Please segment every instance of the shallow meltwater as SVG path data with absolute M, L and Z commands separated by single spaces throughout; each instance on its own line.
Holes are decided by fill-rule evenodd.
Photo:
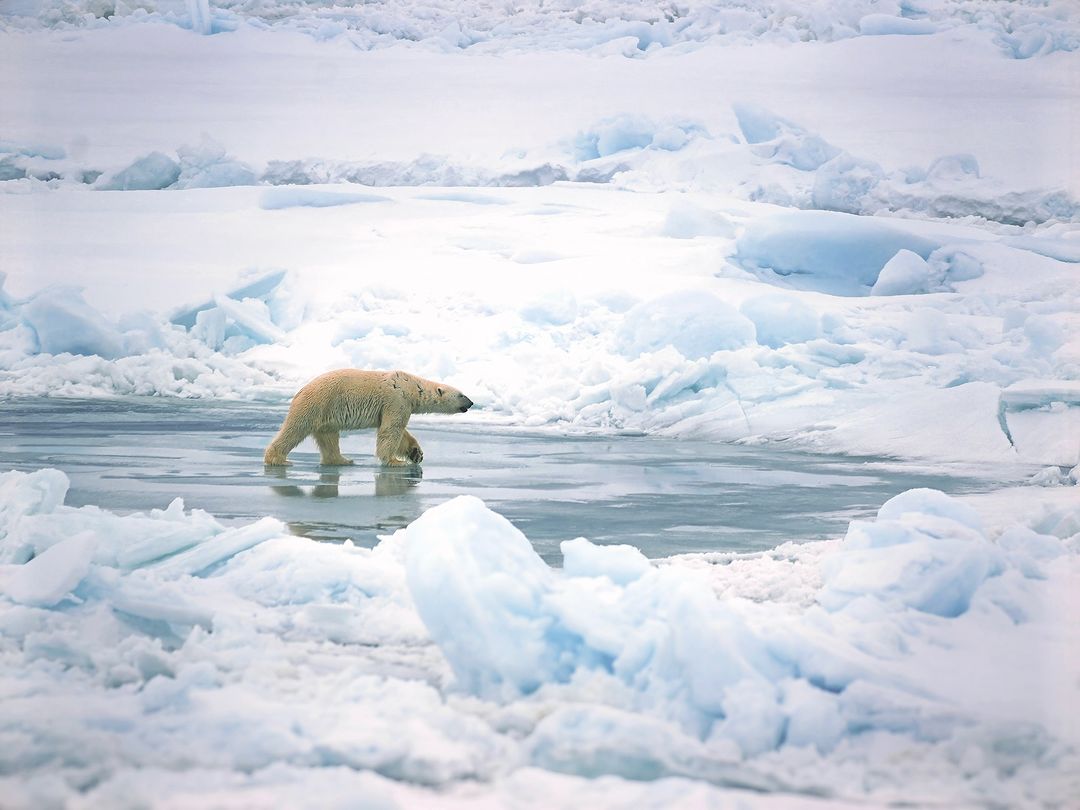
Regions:
M 6 401 L 0 415 L 0 469 L 32 470 L 54 466 L 72 480 L 66 503 L 72 506 L 92 504 L 121 513 L 166 507 L 175 497 L 182 497 L 186 507 L 204 509 L 226 523 L 243 523 L 269 514 L 285 522 L 293 533 L 319 540 L 375 545 L 379 536 L 405 526 L 429 508 L 460 494 L 476 495 L 523 530 L 546 562 L 560 564 L 559 542 L 582 535 L 597 543 L 629 543 L 653 558 L 686 552 L 763 550 L 789 540 L 802 541 L 842 535 L 850 519 L 869 516 L 889 497 L 913 487 L 931 487 L 954 493 L 983 491 L 1002 485 L 999 467 L 993 480 L 978 477 L 970 470 L 941 468 L 877 458 L 817 455 L 776 449 L 634 435 L 570 436 L 460 423 L 452 417 L 413 420 L 409 427 L 424 447 L 423 467 L 384 469 L 374 457 L 374 431 L 343 435 L 341 451 L 355 461 L 354 467 L 322 468 L 312 439 L 291 453 L 289 468 L 264 468 L 261 454 L 283 419 L 287 406 L 138 399 L 116 400 L 27 399 Z

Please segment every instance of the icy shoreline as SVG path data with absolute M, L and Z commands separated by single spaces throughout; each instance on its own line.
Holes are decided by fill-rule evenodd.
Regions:
M 349 791 L 362 790 L 376 807 L 480 801 L 498 807 L 529 785 L 544 791 L 548 806 L 571 806 L 581 790 L 605 788 L 597 806 L 670 806 L 671 800 L 704 801 L 743 787 L 774 794 L 740 794 L 748 806 L 772 807 L 781 798 L 826 806 L 833 801 L 1034 805 L 1065 802 L 1077 790 L 1076 686 L 1080 637 L 1069 604 L 1080 583 L 1080 509 L 1047 489 L 1025 510 L 1024 525 L 985 525 L 972 507 L 930 490 L 911 490 L 883 505 L 874 521 L 854 522 L 845 539 L 784 547 L 715 564 L 699 554 L 652 565 L 632 547 L 565 542 L 562 572 L 544 566 L 521 533 L 475 498 L 461 497 L 435 508 L 371 550 L 292 538 L 273 519 L 231 529 L 181 505 L 123 518 L 93 507 L 63 507 L 67 479 L 55 470 L 0 475 L 0 604 L 4 746 L 0 783 L 11 807 L 110 807 L 210 803 L 345 805 Z M 999 495 L 973 500 L 993 507 Z
M 69 283 L 68 260 L 85 265 L 96 282 L 86 290 L 12 278 L 0 294 L 0 394 L 7 396 L 152 396 L 286 401 L 311 375 L 335 367 L 400 368 L 467 389 L 486 419 L 523 426 L 596 431 L 625 430 L 732 442 L 775 442 L 810 451 L 993 463 L 1036 463 L 1071 470 L 1080 460 L 1080 409 L 1075 390 L 1080 354 L 1080 289 L 1074 284 L 1073 228 L 1026 238 L 963 225 L 790 209 L 703 193 L 644 194 L 575 184 L 531 189 L 380 189 L 379 197 L 353 199 L 338 186 L 289 189 L 286 205 L 265 205 L 268 191 L 252 188 L 110 193 L 76 193 L 0 195 L 0 205 L 32 231 L 45 210 L 60 232 L 48 241 L 55 281 Z M 230 257 L 166 231 L 179 202 L 192 226 L 214 230 L 227 223 L 233 252 L 283 269 L 254 269 L 236 280 Z M 85 236 L 116 217 L 143 221 L 121 254 L 79 255 Z M 167 285 L 137 271 L 145 254 L 159 257 Z M 10 247 L 16 262 L 31 261 L 41 243 L 31 237 Z

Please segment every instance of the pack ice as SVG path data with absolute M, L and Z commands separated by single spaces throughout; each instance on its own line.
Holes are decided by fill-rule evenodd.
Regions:
M 0 777 L 7 806 L 144 806 L 168 784 L 179 806 L 217 795 L 259 807 L 277 790 L 333 807 L 352 789 L 392 807 L 475 795 L 479 783 L 501 804 L 540 788 L 552 801 L 585 779 L 606 777 L 605 805 L 665 806 L 671 800 L 736 791 L 750 807 L 766 792 L 847 800 L 1027 805 L 1065 803 L 1076 786 L 1077 632 L 1067 607 L 1080 580 L 1080 510 L 1073 500 L 1045 509 L 1026 525 L 986 528 L 975 509 L 933 490 L 910 490 L 883 504 L 874 520 L 853 522 L 844 540 L 781 546 L 770 553 L 728 557 L 719 566 L 698 555 L 650 563 L 633 547 L 566 541 L 562 570 L 545 566 L 521 531 L 470 495 L 437 506 L 371 550 L 294 538 L 274 519 L 232 528 L 175 500 L 167 509 L 122 516 L 93 507 L 64 507 L 67 477 L 55 470 L 0 475 L 0 597 L 3 644 Z
M 0 803 L 4 808 L 251 807 L 816 807 L 889 805 L 1067 807 L 1080 792 L 1078 748 L 1080 479 L 1080 183 L 1074 167 L 1080 16 L 1068 0 L 880 0 L 639 3 L 621 0 L 496 4 L 441 0 L 350 3 L 207 0 L 0 0 L 0 396 L 138 396 L 285 401 L 308 379 L 333 367 L 402 368 L 470 391 L 472 427 L 665 434 L 693 441 L 728 441 L 979 465 L 1004 488 L 961 501 L 927 489 L 901 493 L 836 539 L 745 555 L 718 552 L 650 561 L 633 547 L 568 539 L 559 570 L 542 563 L 524 534 L 474 497 L 445 502 L 372 549 L 307 541 L 271 517 L 238 526 L 180 503 L 129 515 L 64 504 L 69 480 L 56 469 L 0 474 Z

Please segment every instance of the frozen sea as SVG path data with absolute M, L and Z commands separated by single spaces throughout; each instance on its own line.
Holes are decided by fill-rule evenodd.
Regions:
M 1080 794 L 1080 176 L 1077 163 L 1080 18 L 1075 0 L 664 0 L 284 2 L 280 0 L 0 0 L 0 673 L 0 805 L 5 810 L 300 808 L 481 810 L 920 807 L 1069 808 Z M 287 470 L 266 471 L 260 456 L 296 390 L 320 372 L 347 367 L 404 370 L 460 388 L 477 404 L 468 414 L 412 419 L 426 456 L 422 469 L 379 469 L 370 431 L 344 439 L 354 467 L 322 469 L 311 443 L 298 447 Z
M 264 468 L 260 456 L 284 418 L 285 408 L 249 403 L 167 401 L 154 399 L 92 400 L 29 398 L 7 401 L 0 419 L 0 467 L 30 471 L 49 466 L 66 472 L 71 483 L 66 502 L 70 506 L 93 504 L 120 513 L 165 508 L 174 496 L 229 523 L 243 524 L 268 514 L 284 522 L 294 534 L 318 540 L 353 542 L 371 548 L 380 536 L 405 527 L 428 509 L 461 494 L 476 495 L 524 531 L 545 562 L 560 563 L 559 542 L 584 535 L 597 544 L 631 543 L 652 559 L 703 551 L 745 552 L 766 550 L 789 540 L 816 540 L 841 535 L 851 519 L 870 517 L 885 500 L 907 489 L 929 486 L 955 495 L 987 491 L 1006 484 L 1000 468 L 991 476 L 971 465 L 923 464 L 893 459 L 820 455 L 780 449 L 630 434 L 576 435 L 416 420 L 413 428 L 426 450 L 424 466 L 397 470 L 382 469 L 372 454 L 374 431 L 346 434 L 342 447 L 355 461 L 354 467 L 321 467 L 312 441 L 295 450 L 288 468 Z M 1032 475 L 1030 468 L 1018 465 L 1013 470 L 1016 483 Z

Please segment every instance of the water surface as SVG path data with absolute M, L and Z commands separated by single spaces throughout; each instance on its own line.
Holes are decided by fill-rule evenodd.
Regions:
M 631 543 L 653 558 L 694 551 L 755 551 L 785 542 L 842 535 L 850 518 L 870 516 L 888 498 L 911 487 L 933 487 L 952 493 L 984 491 L 1002 484 L 972 474 L 881 459 L 816 455 L 775 449 L 634 435 L 570 436 L 462 424 L 451 417 L 414 420 L 410 427 L 425 449 L 423 467 L 383 470 L 373 456 L 374 431 L 343 436 L 342 451 L 357 463 L 349 468 L 321 467 L 311 439 L 292 452 L 290 468 L 263 468 L 262 452 L 284 417 L 286 406 L 143 399 L 111 400 L 22 399 L 5 402 L 0 415 L 0 469 L 59 468 L 71 477 L 68 505 L 93 504 L 122 513 L 166 507 L 173 498 L 182 497 L 187 508 L 202 508 L 227 523 L 247 522 L 268 514 L 283 520 L 294 533 L 321 540 L 374 545 L 379 536 L 405 526 L 428 508 L 460 494 L 476 495 L 523 530 L 546 561 L 559 564 L 558 542 L 582 535 L 597 543 Z

